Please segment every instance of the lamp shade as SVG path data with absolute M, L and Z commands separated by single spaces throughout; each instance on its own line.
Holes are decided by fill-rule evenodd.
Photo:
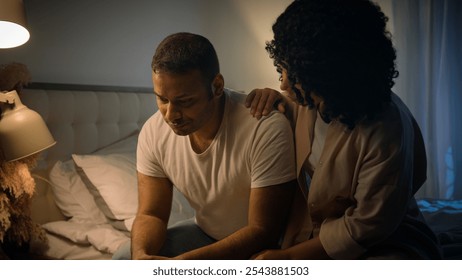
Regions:
M 42 151 L 52 146 L 56 143 L 44 121 L 40 115 L 36 111 L 31 110 L 21 103 L 20 98 L 15 90 L 5 93 L 0 93 L 0 101 L 2 113 L 0 120 L 0 149 L 4 159 L 8 161 L 12 161 L 21 159 Z
M 27 42 L 30 36 L 29 32 L 26 28 L 26 21 L 24 5 L 22 0 L 0 0 L 0 48 L 11 48 L 19 46 Z

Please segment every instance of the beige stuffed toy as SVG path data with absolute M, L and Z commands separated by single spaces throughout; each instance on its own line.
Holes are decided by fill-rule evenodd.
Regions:
M 44 230 L 37 224 L 32 221 L 30 214 L 30 208 L 31 200 L 35 190 L 35 182 L 29 170 L 36 166 L 37 158 L 37 154 L 17 161 L 7 162 L 3 159 L 0 152 L 0 259 L 19 258 L 26 258 L 30 252 L 29 247 L 30 243 L 40 243 L 45 245 L 40 248 L 46 248 L 47 239 Z M 7 65 L 0 65 L 0 91 L 8 91 L 15 90 L 20 94 L 21 90 L 30 80 L 30 75 L 26 66 L 19 63 L 12 63 Z

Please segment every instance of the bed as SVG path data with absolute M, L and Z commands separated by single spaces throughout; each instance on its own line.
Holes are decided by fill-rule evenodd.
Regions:
M 37 186 L 32 206 L 32 218 L 43 226 L 47 233 L 49 247 L 41 254 L 54 259 L 109 259 L 118 247 L 129 241 L 130 231 L 137 205 L 137 196 L 135 164 L 135 154 L 138 132 L 145 121 L 157 110 L 154 96 L 151 89 L 102 87 L 50 84 L 34 84 L 22 92 L 21 97 L 24 104 L 41 114 L 58 144 L 41 154 L 38 165 L 33 171 Z M 418 203 L 422 212 L 439 239 L 446 259 L 462 259 L 462 201 L 453 201 L 426 199 L 420 199 Z M 171 216 L 168 225 L 193 217 L 194 213 L 184 198 L 175 190 Z
M 46 230 L 48 241 L 48 248 L 40 254 L 53 259 L 109 259 L 118 247 L 129 240 L 130 231 L 137 207 L 137 198 L 135 154 L 138 132 L 143 124 L 157 109 L 154 95 L 151 89 L 77 86 L 73 85 L 45 84 L 34 84 L 21 92 L 21 100 L 25 105 L 41 114 L 58 144 L 41 153 L 37 166 L 32 172 L 36 182 L 36 191 L 31 208 L 32 218 Z M 184 198 L 175 190 L 171 216 L 168 225 L 193 217 L 194 213 Z
M 419 207 L 427 222 L 436 235 L 440 243 L 444 259 L 451 259 L 462 260 L 462 200 L 423 199 L 419 199 L 418 202 Z

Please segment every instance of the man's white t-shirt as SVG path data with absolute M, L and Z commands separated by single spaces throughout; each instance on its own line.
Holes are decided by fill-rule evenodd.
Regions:
M 268 117 L 257 120 L 250 115 L 249 109 L 244 106 L 246 95 L 226 90 L 226 101 L 223 119 L 217 134 L 207 150 L 200 154 L 194 153 L 188 136 L 177 136 L 164 120 L 160 112 L 156 112 L 144 125 L 139 136 L 137 152 L 137 170 L 142 174 L 155 177 L 168 178 L 179 191 L 184 195 L 196 212 L 196 224 L 208 235 L 219 240 L 247 225 L 250 189 L 275 185 L 287 182 L 296 178 L 293 136 L 290 124 L 283 114 L 274 112 Z

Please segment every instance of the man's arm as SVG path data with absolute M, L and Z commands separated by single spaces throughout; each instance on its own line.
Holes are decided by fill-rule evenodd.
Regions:
M 153 259 L 161 248 L 166 237 L 167 227 L 170 214 L 173 192 L 173 187 L 171 182 L 166 178 L 157 178 L 138 173 L 139 204 L 137 214 L 131 232 L 131 245 L 132 259 Z
M 254 254 L 265 249 L 276 248 L 284 230 L 293 196 L 294 189 L 296 185 L 296 181 L 292 181 L 278 185 L 251 189 L 248 218 L 248 225 L 239 230 L 227 237 L 212 244 L 183 254 L 177 257 L 177 259 L 248 259 Z

